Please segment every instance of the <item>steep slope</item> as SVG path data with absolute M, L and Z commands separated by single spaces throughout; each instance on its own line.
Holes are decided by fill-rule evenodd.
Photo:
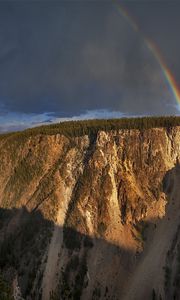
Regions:
M 125 300 L 180 299 L 180 236 L 180 195 L 180 126 L 169 126 L 143 129 L 113 129 L 103 130 L 99 128 L 89 132 L 74 134 L 53 133 L 19 134 L 3 136 L 0 140 L 0 263 L 3 280 L 8 281 L 16 298 L 31 299 L 120 299 Z

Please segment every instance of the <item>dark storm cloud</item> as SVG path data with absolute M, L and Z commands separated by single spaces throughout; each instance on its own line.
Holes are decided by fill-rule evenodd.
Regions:
M 133 1 L 123 1 L 122 3 L 130 13 L 133 16 L 135 16 L 136 21 L 144 35 L 152 39 L 154 43 L 158 46 L 162 55 L 168 66 L 173 73 L 179 84 L 180 82 L 180 62 L 179 58 L 180 48 L 180 41 L 179 36 L 180 20 L 179 16 L 180 10 L 180 0 L 174 0 L 170 1 L 166 0 L 157 1 L 149 0 L 139 1 L 135 0 Z
M 106 109 L 110 111 L 118 111 L 131 114 L 170 114 L 176 112 L 173 96 L 157 62 L 148 49 L 141 36 L 137 34 L 119 12 L 114 4 L 110 2 L 95 1 L 89 2 L 78 1 L 60 2 L 45 1 L 31 2 L 12 1 L 8 2 L 0 2 L 0 97 L 2 107 L 1 111 L 6 111 L 10 113 L 7 118 L 13 118 L 13 114 L 37 114 L 40 122 L 42 121 L 39 116 L 45 113 L 47 118 L 48 112 L 54 112 L 57 117 L 66 117 L 77 116 L 90 111 Z M 151 11 L 146 7 L 133 0 L 133 4 L 128 7 L 140 19 L 139 23 L 146 24 L 145 29 L 153 35 L 153 19 L 158 29 L 155 37 L 163 32 L 164 37 L 160 37 L 160 45 L 166 45 L 164 33 L 160 18 L 158 24 L 158 11 L 154 19 L 155 7 Z M 146 20 L 147 13 L 151 13 L 151 19 Z M 171 50 L 169 45 L 168 57 Z

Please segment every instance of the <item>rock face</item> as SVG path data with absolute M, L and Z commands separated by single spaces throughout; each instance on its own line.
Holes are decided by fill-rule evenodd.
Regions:
M 99 299 L 129 300 L 180 299 L 180 137 L 180 127 L 174 127 L 168 130 L 164 128 L 158 128 L 143 130 L 135 130 L 100 131 L 96 134 L 68 138 L 62 135 L 40 135 L 25 137 L 4 137 L 0 142 L 0 267 L 3 276 L 13 288 L 15 280 L 18 287 L 18 299 L 80 299 L 84 300 Z

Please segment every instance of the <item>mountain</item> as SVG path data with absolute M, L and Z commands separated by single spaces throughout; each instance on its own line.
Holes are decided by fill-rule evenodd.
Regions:
M 100 299 L 121 300 L 161 300 L 180 299 L 180 148 L 180 118 L 176 117 L 156 118 L 124 119 L 118 120 L 100 120 L 77 122 L 67 122 L 4 135 L 0 137 L 0 299 L 40 299 L 47 300 L 51 299 L 96 300 Z

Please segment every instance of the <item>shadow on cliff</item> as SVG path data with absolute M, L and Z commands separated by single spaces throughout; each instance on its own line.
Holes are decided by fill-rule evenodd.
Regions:
M 167 171 L 163 179 L 163 191 L 168 197 L 172 196 L 172 193 L 179 188 L 179 192 L 180 190 L 180 185 L 179 187 L 180 179 L 180 164 L 178 159 L 177 157 L 175 166 L 171 169 Z M 174 186 L 177 184 L 179 186 Z
M 67 251 L 69 259 L 67 263 L 61 271 L 61 277 L 59 283 L 59 297 L 55 295 L 53 299 L 72 299 L 76 300 L 81 299 L 82 291 L 90 285 L 94 278 L 90 278 L 91 274 L 89 274 L 88 266 L 91 258 L 94 269 L 94 274 L 97 274 L 97 282 L 93 281 L 95 285 L 92 284 L 92 299 L 120 299 L 118 289 L 122 290 L 127 288 L 127 278 L 131 272 L 136 271 L 136 267 L 143 257 L 143 253 L 138 255 L 135 252 L 113 244 L 108 242 L 102 237 L 97 238 L 82 234 L 71 228 L 66 228 L 59 227 L 59 233 L 63 233 L 63 248 L 65 247 Z M 51 240 L 54 226 L 54 222 L 45 219 L 40 211 L 36 210 L 29 212 L 25 207 L 18 209 L 14 208 L 10 209 L 6 209 L 0 208 L 0 269 L 6 279 L 11 282 L 17 274 L 22 296 L 26 299 L 41 299 L 42 292 L 41 287 L 46 263 L 48 259 L 48 246 Z M 167 196 L 170 202 L 167 204 L 165 218 L 170 218 L 171 210 L 168 209 L 171 201 L 175 201 L 175 187 L 180 177 L 180 165 L 177 160 L 175 167 L 168 171 L 165 175 L 162 183 L 163 191 Z M 155 219 L 143 223 L 143 228 L 154 227 L 154 232 L 163 220 Z M 176 230 L 173 237 L 171 246 L 168 251 L 174 251 L 178 240 L 178 235 Z M 153 285 L 151 287 L 148 300 L 155 299 L 156 294 Z M 144 243 L 149 242 L 148 228 L 142 237 Z M 178 299 L 178 293 L 175 289 L 172 299 Z M 101 276 L 105 278 L 104 283 L 98 281 Z M 72 273 L 74 274 L 73 278 L 74 284 L 72 284 Z M 101 255 L 97 256 L 98 250 Z M 135 225 L 139 226 L 140 222 Z M 170 260 L 167 261 L 170 265 Z
M 9 209 L 0 208 L 0 270 L 6 280 L 12 283 L 13 279 L 17 276 L 22 295 L 24 299 L 41 299 L 42 295 L 42 290 L 41 288 L 45 266 L 48 260 L 48 253 L 47 249 L 52 237 L 54 225 L 52 221 L 45 219 L 40 211 L 29 212 L 25 207 L 18 209 L 15 208 Z M 109 265 L 116 264 L 113 268 L 125 274 L 129 271 L 134 259 L 134 255 L 131 251 L 112 244 L 104 240 L 104 237 L 95 238 L 82 234 L 71 228 L 63 228 L 58 225 L 59 234 L 64 233 L 63 246 L 59 252 L 64 248 L 67 250 L 69 259 L 67 264 L 63 268 L 61 279 L 59 283 L 60 293 L 60 299 L 67 299 L 71 293 L 72 299 L 80 299 L 83 288 L 88 287 L 89 275 L 87 265 L 87 259 L 93 249 L 97 252 L 99 251 L 106 256 L 104 263 L 99 261 L 99 267 L 95 262 L 95 257 L 92 257 L 92 264 L 95 264 L 94 274 L 99 272 L 103 273 L 106 268 L 110 270 Z M 114 286 L 110 280 L 105 287 L 96 282 L 96 286 L 93 286 L 94 300 L 102 289 L 108 300 L 108 294 Z M 69 284 L 72 272 L 74 275 L 74 285 Z M 104 270 L 101 268 L 104 264 Z
M 53 225 L 53 222 L 45 219 L 40 211 L 29 212 L 25 206 L 19 209 L 15 208 L 9 209 L 0 208 L 0 271 L 4 274 L 5 280 L 12 283 L 12 281 L 17 275 L 19 284 L 21 288 L 22 294 L 25 297 L 32 292 L 32 289 L 35 278 L 40 281 L 42 277 L 41 267 L 40 268 L 46 248 L 51 238 Z

